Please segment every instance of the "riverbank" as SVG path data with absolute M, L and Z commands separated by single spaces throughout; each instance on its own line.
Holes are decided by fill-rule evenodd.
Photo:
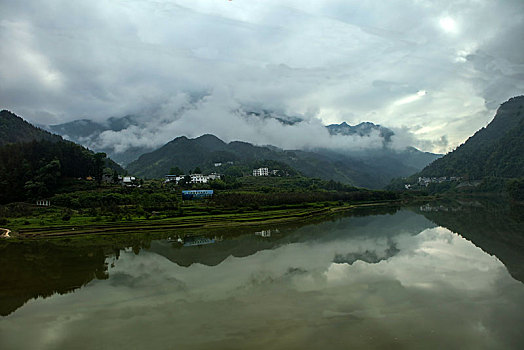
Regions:
M 360 208 L 367 208 L 394 205 L 399 205 L 400 201 L 383 201 L 379 202 L 354 204 L 328 205 L 323 207 L 270 210 L 230 214 L 221 214 L 215 215 L 211 214 L 158 219 L 152 218 L 145 220 L 136 220 L 128 222 L 121 222 L 98 224 L 75 225 L 67 224 L 44 227 L 36 227 L 22 228 L 12 233 L 13 237 L 19 239 L 46 239 L 66 237 L 77 237 L 91 235 L 106 235 L 145 232 L 152 233 L 187 230 L 188 229 L 220 229 L 248 226 L 270 225 L 288 223 L 316 218 L 327 217 L 334 214 Z

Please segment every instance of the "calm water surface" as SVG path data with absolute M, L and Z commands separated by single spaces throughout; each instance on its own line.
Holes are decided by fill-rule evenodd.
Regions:
M 471 202 L 451 206 L 431 204 L 421 207 L 337 217 L 331 220 L 298 226 L 257 228 L 234 233 L 208 232 L 203 236 L 178 242 L 174 234 L 171 240 L 132 235 L 127 243 L 113 238 L 94 242 L 42 242 L 20 245 L 2 243 L 0 254 L 2 270 L 0 293 L 0 349 L 114 349 L 120 346 L 131 349 L 346 349 L 524 349 L 523 220 L 506 208 Z

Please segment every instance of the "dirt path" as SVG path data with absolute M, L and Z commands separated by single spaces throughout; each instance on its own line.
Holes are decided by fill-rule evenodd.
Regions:
M 0 228 L 0 232 L 3 232 L 0 234 L 0 238 L 10 238 L 10 237 L 9 233 L 12 232 L 8 229 Z

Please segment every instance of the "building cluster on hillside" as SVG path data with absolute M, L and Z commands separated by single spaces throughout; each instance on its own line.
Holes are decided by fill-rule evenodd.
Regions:
M 208 175 L 198 174 L 190 174 L 190 183 L 196 184 L 200 184 L 207 183 L 212 180 L 220 179 L 221 177 L 222 176 L 216 173 L 212 173 Z M 183 179 L 187 176 L 185 175 L 165 175 L 165 183 L 173 181 L 177 184 Z
M 268 176 L 273 175 L 275 176 L 279 174 L 280 170 L 276 169 L 270 170 L 270 169 L 266 167 L 262 167 L 264 168 L 253 169 L 253 176 Z
M 418 177 L 417 183 L 413 184 L 404 184 L 405 189 L 416 189 L 422 187 L 427 187 L 431 184 L 434 183 L 438 184 L 448 182 L 457 182 L 462 180 L 462 178 L 461 177 L 453 176 L 449 177 L 443 176 L 445 177 Z

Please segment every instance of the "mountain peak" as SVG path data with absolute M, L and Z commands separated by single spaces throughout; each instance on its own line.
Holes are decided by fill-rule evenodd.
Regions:
M 389 142 L 394 134 L 392 130 L 377 124 L 370 122 L 362 122 L 354 126 L 350 125 L 344 121 L 339 124 L 335 124 L 327 125 L 326 127 L 331 135 L 341 135 L 348 136 L 353 135 L 366 136 L 370 136 L 373 131 L 378 131 L 380 136 L 384 139 L 385 142 Z

